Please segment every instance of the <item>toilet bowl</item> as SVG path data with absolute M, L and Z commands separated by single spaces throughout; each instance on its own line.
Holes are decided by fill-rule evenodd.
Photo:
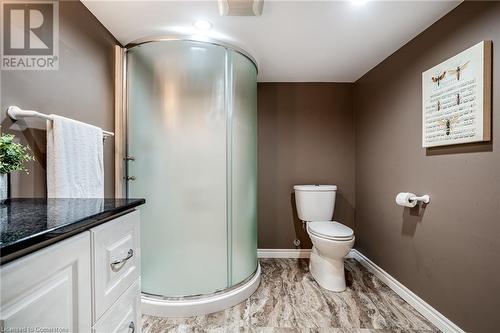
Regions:
M 340 292 L 346 289 L 344 266 L 344 258 L 349 252 L 353 246 L 355 239 L 354 234 L 352 229 L 338 222 L 331 221 L 334 211 L 335 200 L 337 187 L 334 185 L 294 185 L 296 206 L 299 219 L 305 222 L 307 227 L 307 232 L 313 244 L 313 248 L 311 254 L 309 268 L 313 277 L 320 286 L 331 291 Z
M 311 222 L 307 223 L 307 232 L 313 244 L 309 266 L 311 274 L 321 287 L 332 291 L 339 292 L 344 291 L 346 287 L 344 271 L 344 258 L 349 252 L 353 246 L 355 239 L 352 229 L 339 223 L 338 222 Z M 323 232 L 318 232 L 318 229 L 323 230 Z

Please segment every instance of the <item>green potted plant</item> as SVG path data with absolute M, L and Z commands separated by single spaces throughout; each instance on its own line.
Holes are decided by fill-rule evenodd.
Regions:
M 0 134 L 0 200 L 6 199 L 8 194 L 8 182 L 7 175 L 13 172 L 19 171 L 29 173 L 24 164 L 29 161 L 34 160 L 33 156 L 29 154 L 29 147 L 23 145 L 18 143 L 14 142 L 15 136 L 10 134 Z

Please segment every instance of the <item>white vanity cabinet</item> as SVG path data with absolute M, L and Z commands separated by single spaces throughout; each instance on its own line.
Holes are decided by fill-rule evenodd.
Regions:
M 140 282 L 139 211 L 135 210 L 126 214 L 75 235 L 1 266 L 0 273 L 1 298 L 0 303 L 0 331 L 19 331 L 34 332 L 51 330 L 61 332 L 141 332 L 140 291 Z

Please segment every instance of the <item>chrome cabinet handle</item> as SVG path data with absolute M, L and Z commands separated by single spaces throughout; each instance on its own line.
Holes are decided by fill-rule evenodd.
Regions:
M 111 268 L 114 270 L 116 269 L 116 266 L 118 266 L 124 263 L 129 260 L 129 259 L 133 257 L 134 253 L 135 252 L 131 249 L 129 249 L 126 257 L 122 259 L 116 260 L 110 263 Z M 122 268 L 120 266 L 120 268 L 118 270 Z
M 134 333 L 135 331 L 135 325 L 133 321 L 131 321 L 128 327 L 131 331 L 129 332 Z

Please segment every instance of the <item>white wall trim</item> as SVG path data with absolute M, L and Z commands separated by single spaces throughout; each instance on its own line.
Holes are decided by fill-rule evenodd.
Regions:
M 309 258 L 311 251 L 311 249 L 258 249 L 258 258 Z
M 466 333 L 463 330 L 418 296 L 373 262 L 356 249 L 352 249 L 346 257 L 355 259 L 396 293 L 419 312 L 423 316 L 431 322 L 444 333 Z M 308 258 L 311 251 L 306 249 L 258 249 L 258 258 Z
M 446 333 L 466 333 L 463 330 L 422 299 L 380 267 L 373 262 L 356 249 L 351 249 L 350 256 L 359 262 L 373 274 L 377 277 L 414 308 L 423 316 L 431 322 L 443 332 Z
M 258 249 L 258 258 L 309 258 L 311 253 L 311 249 Z M 352 254 L 350 253 L 345 257 L 349 258 L 353 258 Z

